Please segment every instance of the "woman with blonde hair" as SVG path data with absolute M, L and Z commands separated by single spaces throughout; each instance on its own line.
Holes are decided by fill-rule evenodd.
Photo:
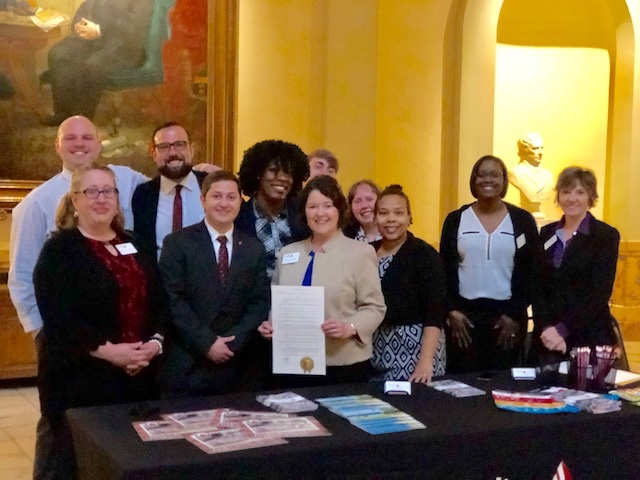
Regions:
M 119 202 L 114 172 L 107 167 L 90 165 L 78 169 L 73 173 L 70 190 L 62 199 L 56 217 L 57 230 L 44 245 L 34 271 L 34 284 L 37 303 L 43 320 L 42 349 L 38 367 L 38 384 L 42 414 L 51 425 L 52 443 L 36 445 L 36 455 L 52 474 L 52 478 L 75 478 L 75 462 L 72 443 L 64 415 L 67 408 L 131 402 L 151 398 L 155 393 L 154 371 L 157 357 L 163 350 L 163 332 L 168 313 L 153 251 L 123 229 L 123 214 Z

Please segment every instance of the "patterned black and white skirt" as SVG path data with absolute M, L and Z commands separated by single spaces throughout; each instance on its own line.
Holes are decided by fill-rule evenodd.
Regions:
M 391 326 L 381 325 L 373 335 L 373 355 L 371 361 L 374 371 L 373 381 L 400 380 L 407 381 L 414 371 L 418 362 L 421 351 L 421 342 L 423 334 L 423 324 Z M 446 366 L 446 344 L 444 330 L 441 330 L 440 339 L 433 359 L 433 377 L 444 375 Z

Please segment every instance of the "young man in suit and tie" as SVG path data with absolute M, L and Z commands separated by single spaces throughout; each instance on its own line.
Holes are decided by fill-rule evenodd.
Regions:
M 159 171 L 160 175 L 139 186 L 133 195 L 132 204 L 134 219 L 134 231 L 142 237 L 149 245 L 156 246 L 159 258 L 164 238 L 168 234 L 183 227 L 190 226 L 203 220 L 204 214 L 200 200 L 200 186 L 206 176 L 205 172 L 192 171 L 193 151 L 188 132 L 180 125 L 174 122 L 169 122 L 159 127 L 153 132 L 150 151 Z
M 201 222 L 166 236 L 159 264 L 172 311 L 172 344 L 168 346 L 166 359 L 160 375 L 160 381 L 167 397 L 220 394 L 234 391 L 241 379 L 240 355 L 261 322 L 267 318 L 270 307 L 270 290 L 266 272 L 266 252 L 261 242 L 234 228 L 234 221 L 240 211 L 241 195 L 237 178 L 228 171 L 218 171 L 208 175 L 203 183 L 201 200 L 206 218 Z

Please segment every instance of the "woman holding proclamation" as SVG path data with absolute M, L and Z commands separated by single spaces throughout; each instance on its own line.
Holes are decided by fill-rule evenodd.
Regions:
M 386 309 L 377 272 L 377 260 L 374 249 L 369 245 L 345 237 L 340 228 L 347 214 L 347 203 L 336 180 L 328 176 L 317 176 L 307 183 L 300 195 L 300 205 L 304 207 L 304 219 L 313 234 L 305 240 L 288 245 L 280 251 L 272 284 L 277 285 L 323 286 L 325 290 L 325 321 L 320 325 L 326 338 L 327 377 L 310 377 L 318 384 L 352 383 L 367 381 L 370 375 L 370 359 L 372 355 L 372 335 L 384 317 Z M 270 321 L 265 321 L 258 329 L 264 338 L 272 338 L 273 327 Z
M 407 230 L 412 221 L 409 199 L 400 185 L 390 185 L 379 195 L 375 206 L 376 222 L 383 240 L 372 243 L 378 254 L 379 265 L 378 269 L 387 308 L 385 319 L 374 335 L 372 364 L 376 372 L 375 380 L 401 380 L 425 383 L 430 382 L 433 375 L 443 375 L 445 371 L 445 340 L 442 328 L 445 315 L 445 284 L 444 271 L 441 260 L 436 250 L 421 239 L 415 237 Z
M 35 292 L 39 309 L 43 319 L 43 351 L 38 368 L 38 384 L 42 414 L 50 422 L 52 442 L 46 445 L 37 445 L 36 456 L 45 456 L 53 478 L 75 479 L 75 463 L 73 447 L 64 414 L 67 408 L 129 402 L 151 398 L 155 390 L 154 376 L 155 358 L 163 351 L 162 331 L 168 313 L 152 250 L 141 244 L 123 230 L 123 215 L 119 202 L 114 173 L 107 167 L 88 166 L 74 171 L 70 191 L 62 198 L 56 217 L 57 230 L 44 245 L 34 272 Z
M 508 187 L 508 173 L 503 161 L 494 156 L 488 155 L 480 158 L 473 167 L 470 179 L 470 191 L 477 201 L 448 214 L 444 222 L 441 240 L 441 255 L 445 266 L 448 302 L 447 371 L 453 373 L 509 368 L 516 365 L 522 357 L 527 325 L 527 307 L 537 299 L 538 280 L 536 272 L 539 255 L 538 231 L 531 213 L 502 201 Z
M 560 173 L 556 186 L 556 201 L 564 213 L 561 220 L 542 227 L 540 238 L 545 252 L 542 273 L 542 282 L 547 313 L 542 316 L 542 330 L 540 338 L 547 350 L 565 353 L 573 346 L 616 345 L 617 341 L 613 327 L 615 321 L 610 312 L 608 303 L 611 296 L 616 272 L 620 235 L 616 229 L 594 218 L 589 209 L 594 206 L 598 198 L 596 178 L 592 170 L 579 167 L 567 167 Z

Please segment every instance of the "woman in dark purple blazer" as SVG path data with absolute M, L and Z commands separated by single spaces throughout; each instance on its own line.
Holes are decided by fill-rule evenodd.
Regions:
M 594 206 L 598 198 L 596 179 L 593 171 L 580 167 L 568 167 L 560 173 L 556 186 L 556 202 L 563 211 L 563 218 L 542 228 L 540 235 L 545 254 L 542 272 L 545 311 L 541 312 L 538 333 L 544 350 L 564 354 L 575 346 L 613 345 L 617 342 L 613 326 L 615 321 L 610 312 L 608 303 L 611 296 L 616 272 L 620 235 L 616 229 L 594 218 L 589 209 Z

